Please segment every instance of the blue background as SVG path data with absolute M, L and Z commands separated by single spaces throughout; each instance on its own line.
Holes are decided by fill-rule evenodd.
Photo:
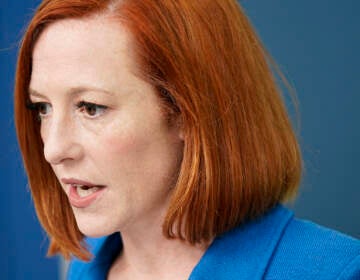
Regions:
M 334 228 L 360 238 L 360 190 L 358 181 L 360 150 L 360 131 L 358 127 L 360 97 L 359 92 L 360 38 L 359 34 L 360 20 L 358 13 L 360 9 L 360 2 L 355 0 L 314 0 L 293 1 L 267 0 L 242 0 L 242 4 L 265 45 L 296 89 L 300 103 L 301 123 L 299 138 L 303 151 L 306 170 L 297 201 L 290 204 L 297 216 L 315 221 L 323 225 Z M 59 258 L 45 259 L 48 242 L 45 233 L 41 230 L 36 218 L 16 142 L 13 117 L 13 82 L 17 50 L 22 31 L 39 1 L 24 0 L 11 1 L 4 0 L 0 5 L 0 103 L 2 107 L 0 111 L 0 176 L 2 184 L 0 190 L 0 255 L 1 279 L 57 279 Z

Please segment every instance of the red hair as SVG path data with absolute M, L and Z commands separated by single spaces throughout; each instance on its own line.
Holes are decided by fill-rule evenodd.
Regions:
M 41 31 L 55 21 L 68 18 L 83 18 L 101 14 L 113 18 L 130 31 L 134 38 L 141 77 L 155 87 L 170 120 L 178 116 L 182 122 L 184 134 L 183 160 L 179 176 L 163 226 L 164 235 L 171 238 L 180 238 L 193 244 L 210 239 L 264 213 L 273 206 L 295 194 L 300 181 L 302 165 L 299 147 L 269 64 L 270 59 L 239 4 L 234 0 L 173 1 L 161 0 L 125 0 L 121 1 L 99 0 L 44 0 L 36 11 L 23 38 L 17 65 L 15 92 L 15 110 L 17 134 L 39 220 L 51 238 L 49 254 L 60 253 L 67 257 L 72 254 L 82 259 L 88 259 L 89 255 L 82 243 L 83 237 L 78 228 L 67 198 L 50 166 L 45 160 L 38 125 L 32 112 L 25 110 L 32 65 L 32 50 Z

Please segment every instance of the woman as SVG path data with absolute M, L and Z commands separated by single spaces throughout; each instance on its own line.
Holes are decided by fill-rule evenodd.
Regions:
M 16 77 L 15 102 L 17 132 L 38 216 L 51 239 L 49 255 L 60 253 L 66 258 L 72 258 L 68 279 L 357 279 L 360 275 L 360 242 L 341 234 L 298 219 L 280 203 L 294 196 L 299 184 L 301 172 L 301 158 L 298 145 L 268 63 L 269 58 L 239 5 L 231 0 L 178 1 L 124 0 L 120 1 L 80 0 L 46 0 L 40 5 L 28 27 L 21 46 Z

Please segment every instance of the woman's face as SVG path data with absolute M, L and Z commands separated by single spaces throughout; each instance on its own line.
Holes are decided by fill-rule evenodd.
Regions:
M 171 190 L 176 181 L 182 157 L 183 142 L 179 128 L 175 126 L 170 127 L 166 122 L 154 89 L 134 74 L 137 68 L 131 37 L 118 23 L 104 18 L 82 20 L 66 19 L 52 24 L 43 31 L 35 46 L 33 54 L 33 67 L 30 86 L 30 98 L 41 117 L 41 136 L 44 143 L 44 154 L 69 198 L 80 230 L 86 235 L 91 236 L 105 235 L 118 231 L 125 231 L 150 226 L 164 215 Z

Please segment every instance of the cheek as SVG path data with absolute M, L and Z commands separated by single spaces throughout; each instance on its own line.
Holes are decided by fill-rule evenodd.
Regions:
M 120 156 L 129 160 L 139 157 L 140 155 L 144 156 L 154 150 L 158 143 L 164 135 L 159 124 L 151 122 L 151 116 L 148 120 L 140 118 L 141 114 L 128 113 L 128 116 L 137 116 L 137 118 L 117 118 L 123 121 L 116 121 L 106 127 L 101 134 L 101 139 L 98 144 L 107 149 L 111 153 L 117 156 Z
M 138 165 L 139 156 L 145 151 L 148 144 L 147 138 L 141 135 L 126 133 L 115 133 L 113 131 L 104 135 L 97 145 L 107 151 L 107 156 L 113 160 L 113 161 L 117 161 L 129 164 L 134 161 L 137 161 Z
M 153 133 L 148 133 L 147 129 L 136 130 L 132 130 L 125 130 L 120 133 L 108 133 L 102 137 L 101 143 L 98 143 L 98 147 L 104 147 L 104 152 L 106 149 L 106 154 L 103 155 L 103 164 L 107 163 L 107 166 L 105 166 L 112 175 L 121 176 L 130 176 L 141 177 L 145 180 L 157 180 L 161 177 L 168 177 L 167 173 L 172 171 L 176 156 L 174 152 L 174 147 L 166 140 L 166 136 L 158 132 L 155 128 Z M 136 180 L 141 180 L 141 178 L 137 178 Z

